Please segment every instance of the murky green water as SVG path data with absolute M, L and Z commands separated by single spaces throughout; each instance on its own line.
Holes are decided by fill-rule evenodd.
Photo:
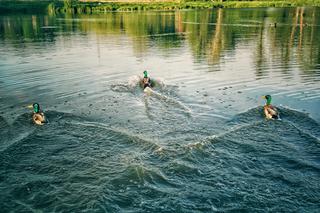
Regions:
M 244 211 L 257 212 L 274 211 L 315 212 L 319 210 L 320 146 L 320 112 L 320 8 L 259 9 L 241 9 L 169 12 L 115 13 L 96 15 L 70 15 L 16 14 L 0 15 L 0 205 L 3 212 L 15 211 L 74 212 L 82 211 L 97 212 L 213 212 Z M 261 95 L 272 94 L 274 105 L 280 109 L 282 119 L 278 121 L 266 121 L 263 116 Z M 34 102 L 40 102 L 50 122 L 41 127 L 31 124 L 31 111 L 25 107 Z M 145 68 L 159 84 L 152 95 L 145 95 L 139 85 L 139 78 Z

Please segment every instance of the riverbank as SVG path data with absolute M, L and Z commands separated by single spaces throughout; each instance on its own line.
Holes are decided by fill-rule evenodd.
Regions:
M 305 1 L 299 0 L 287 0 L 255 1 L 189 1 L 181 0 L 177 1 L 165 0 L 154 1 L 146 0 L 102 0 L 98 1 L 94 0 L 65 0 L 63 1 L 43 1 L 39 2 L 29 1 L 0 1 L 0 12 L 4 13 L 21 12 L 26 13 L 39 12 L 62 13 L 83 13 L 87 14 L 94 13 L 102 13 L 112 11 L 133 11 L 156 10 L 173 10 L 196 9 L 225 8 L 244 8 L 267 7 L 291 7 L 314 6 L 320 7 L 320 0 L 309 0 Z
M 128 11 L 161 10 L 171 10 L 194 9 L 199 9 L 222 8 L 243 8 L 266 7 L 290 7 L 313 6 L 320 6 L 320 0 L 295 1 L 289 0 L 275 1 L 222 1 L 224 2 L 216 1 L 213 2 L 209 1 L 169 1 L 165 0 L 159 1 L 147 1 L 143 0 L 138 2 L 134 0 L 107 1 L 103 1 L 81 0 L 83 1 L 71 2 L 69 0 L 69 6 L 64 5 L 63 7 L 55 7 L 56 12 L 90 13 L 101 13 L 111 11 Z

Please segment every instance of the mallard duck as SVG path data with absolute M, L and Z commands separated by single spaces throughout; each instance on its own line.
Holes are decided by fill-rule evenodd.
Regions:
M 150 78 L 149 76 L 148 78 L 148 73 L 146 70 L 143 72 L 144 76 L 141 81 L 141 84 L 144 89 L 147 87 L 151 87 L 150 88 L 152 87 L 152 82 Z
M 34 105 L 29 106 L 29 108 L 33 108 L 33 114 L 32 118 L 34 123 L 38 125 L 43 125 L 46 121 L 45 115 L 44 114 L 40 108 L 40 105 L 37 103 L 32 104 Z
M 266 104 L 264 106 L 264 113 L 266 118 L 269 119 L 279 119 L 279 113 L 277 109 L 273 106 L 271 104 L 271 95 L 266 95 L 261 98 L 267 99 L 266 100 Z

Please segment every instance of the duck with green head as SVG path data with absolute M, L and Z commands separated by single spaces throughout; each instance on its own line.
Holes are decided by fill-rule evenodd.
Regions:
M 45 116 L 41 109 L 39 104 L 38 103 L 34 103 L 32 106 L 33 110 L 33 116 L 32 118 L 34 123 L 38 125 L 43 125 L 45 122 L 46 121 Z
M 271 104 L 271 99 L 272 101 L 271 95 L 266 95 L 261 98 L 267 99 L 266 100 L 266 104 L 264 106 L 264 113 L 266 118 L 269 119 L 279 119 L 279 113 L 277 109 L 273 106 Z
M 144 76 L 141 83 L 144 89 L 147 87 L 150 87 L 151 89 L 152 85 L 149 75 L 148 77 L 148 72 L 146 70 L 143 72 Z

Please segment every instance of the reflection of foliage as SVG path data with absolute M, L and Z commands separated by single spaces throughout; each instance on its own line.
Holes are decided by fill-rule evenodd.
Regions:
M 72 4 L 72 0 L 64 0 L 64 7 L 67 8 L 71 8 Z
M 267 30 L 270 45 L 274 53 L 274 61 L 280 56 L 283 66 L 289 70 L 292 59 L 297 55 L 298 57 L 297 59 L 302 66 L 307 70 L 314 70 L 315 66 L 320 63 L 320 58 L 319 60 L 320 52 L 320 38 L 319 36 L 320 32 L 320 28 L 318 27 L 320 18 L 319 13 L 319 9 L 313 8 L 306 9 L 304 8 L 295 8 L 297 9 L 287 10 L 283 9 L 281 13 L 276 13 L 272 14 L 272 23 L 279 23 L 280 27 L 269 27 Z M 287 23 L 284 21 L 289 20 Z
M 42 26 L 48 25 L 52 22 L 52 18 L 48 16 L 22 15 L 24 16 L 6 16 L 1 19 L 0 28 L 0 33 L 4 38 L 2 39 L 15 40 L 19 39 L 20 41 L 27 40 L 35 41 L 44 40 L 48 41 L 53 39 L 53 35 L 52 31 L 41 29 Z
M 0 0 L 0 14 L 9 13 L 13 12 L 16 13 L 36 13 L 41 12 L 43 13 L 47 11 L 47 6 L 49 5 L 49 1 L 37 1 L 36 3 L 33 1 L 18 1 L 4 0 Z
M 221 58 L 226 51 L 231 52 L 240 44 L 252 43 L 256 48 L 252 50 L 255 64 L 257 76 L 264 75 L 266 61 L 271 60 L 275 61 L 280 60 L 284 68 L 282 72 L 289 72 L 292 61 L 298 62 L 305 72 L 315 73 L 320 63 L 320 22 L 320 8 L 293 8 L 291 9 L 251 9 L 233 10 L 223 9 L 195 11 L 155 12 L 117 13 L 95 14 L 76 14 L 70 13 L 62 14 L 11 16 L 3 16 L 0 20 L 0 39 L 7 39 L 54 40 L 54 30 L 42 27 L 57 25 L 58 29 L 66 33 L 78 31 L 106 36 L 111 35 L 126 35 L 132 39 L 135 54 L 142 54 L 151 47 L 155 47 L 167 52 L 182 45 L 184 39 L 188 43 L 196 60 L 204 60 L 211 64 L 219 64 Z M 59 22 L 55 21 L 59 17 Z

